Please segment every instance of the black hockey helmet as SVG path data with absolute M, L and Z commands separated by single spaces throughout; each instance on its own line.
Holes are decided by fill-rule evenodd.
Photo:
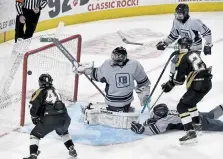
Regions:
M 180 52 L 188 52 L 188 49 L 189 51 L 191 47 L 193 42 L 191 38 L 185 37 L 181 38 L 180 38 L 177 43 L 178 43 L 178 45 Z
M 41 74 L 39 78 L 39 86 L 40 88 L 44 88 L 52 86 L 53 79 L 52 78 L 49 74 Z
M 162 103 L 163 104 L 159 104 L 154 107 L 153 111 L 154 115 L 152 116 L 156 119 L 160 119 L 163 118 L 167 116 L 169 110 L 166 104 Z
M 186 21 L 184 20 L 189 18 L 189 8 L 188 4 L 182 3 L 180 5 L 179 3 L 175 10 L 175 17 L 178 21 L 182 22 Z
M 121 46 L 116 48 L 112 51 L 111 58 L 114 64 L 119 65 L 123 65 L 127 58 L 127 52 L 125 48 Z

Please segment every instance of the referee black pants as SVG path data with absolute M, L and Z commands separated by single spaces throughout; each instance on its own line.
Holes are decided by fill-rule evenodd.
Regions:
M 24 39 L 31 38 L 36 29 L 36 25 L 37 26 L 40 14 L 40 12 L 36 14 L 36 13 L 33 12 L 33 10 L 31 10 L 23 8 L 23 15 L 24 15 L 26 19 L 25 24 L 21 23 L 20 22 L 18 14 L 16 18 L 15 35 L 15 42 L 17 42 L 17 39 L 20 38 Z M 26 26 L 26 29 L 24 29 L 24 26 Z

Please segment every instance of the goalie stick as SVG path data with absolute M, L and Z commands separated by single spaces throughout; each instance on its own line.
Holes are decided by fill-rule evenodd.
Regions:
M 77 66 L 79 66 L 79 64 L 76 60 L 69 52 L 60 42 L 57 38 L 52 38 L 48 37 L 50 38 L 41 38 L 40 41 L 43 42 L 53 42 L 56 46 L 64 55 L 72 64 L 75 67 L 74 63 L 77 63 Z M 99 92 L 105 97 L 105 95 L 102 91 L 92 80 L 88 75 L 84 74 L 86 78 L 90 81 Z

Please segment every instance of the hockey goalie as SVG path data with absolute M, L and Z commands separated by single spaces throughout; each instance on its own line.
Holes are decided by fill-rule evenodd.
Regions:
M 79 75 L 84 74 L 89 75 L 94 81 L 101 82 L 106 84 L 105 91 L 105 103 L 92 104 L 88 104 L 85 106 L 83 106 L 85 117 L 85 122 L 91 125 L 98 125 L 98 124 L 111 127 L 127 129 L 131 127 L 132 121 L 136 121 L 140 114 L 135 112 L 133 107 L 131 107 L 131 103 L 134 99 L 133 95 L 133 91 L 135 90 L 140 100 L 142 106 L 150 99 L 149 95 L 150 91 L 150 81 L 144 70 L 142 66 L 138 61 L 131 59 L 127 59 L 127 50 L 123 47 L 117 47 L 112 51 L 110 59 L 105 60 L 103 64 L 99 67 L 94 67 L 94 62 L 87 63 L 83 63 L 78 66 L 74 66 L 73 71 Z M 136 81 L 137 85 L 136 87 L 134 83 Z

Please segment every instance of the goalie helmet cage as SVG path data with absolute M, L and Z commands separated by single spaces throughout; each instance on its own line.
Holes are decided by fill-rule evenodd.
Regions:
M 27 95 L 27 74 L 29 70 L 28 69 L 29 58 L 33 55 L 37 54 L 41 52 L 56 46 L 54 43 L 53 43 L 46 45 L 36 49 L 30 51 L 26 53 L 25 52 L 23 64 L 22 82 L 22 93 L 21 104 L 20 121 L 20 126 L 24 126 L 25 122 L 26 101 Z M 81 49 L 82 39 L 81 35 L 77 34 L 63 39 L 59 42 L 63 44 L 72 40 L 77 40 L 77 45 L 76 47 L 77 49 L 76 55 L 75 59 L 76 57 L 77 62 L 80 62 L 81 53 Z M 75 75 L 73 93 L 73 101 L 77 101 L 78 88 L 78 84 L 79 76 L 77 75 Z M 72 52 L 70 53 L 73 55 L 74 55 Z M 56 69 L 55 71 L 57 71 Z M 68 62 L 68 59 L 67 60 Z

